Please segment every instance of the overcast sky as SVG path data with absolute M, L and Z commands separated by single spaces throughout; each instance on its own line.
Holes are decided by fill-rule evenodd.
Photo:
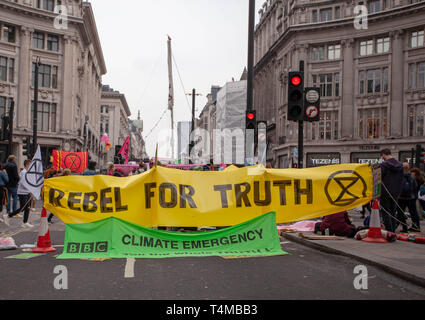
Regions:
M 191 92 L 193 87 L 204 96 L 196 97 L 197 117 L 207 101 L 206 97 L 212 85 L 223 85 L 234 77 L 238 81 L 247 62 L 248 0 L 95 0 L 91 0 L 108 73 L 103 77 L 103 84 L 107 84 L 125 95 L 132 114 L 130 118 L 135 119 L 139 109 L 144 123 L 144 137 L 150 132 L 167 107 L 168 95 L 167 51 L 167 33 L 172 39 L 173 54 L 186 92 Z M 173 66 L 175 101 L 174 122 L 191 120 L 191 96 L 186 97 L 176 67 Z M 159 130 L 170 127 L 170 119 L 168 111 L 165 117 L 145 141 L 149 156 L 154 156 Z M 256 0 L 258 7 L 264 2 L 260 0 Z

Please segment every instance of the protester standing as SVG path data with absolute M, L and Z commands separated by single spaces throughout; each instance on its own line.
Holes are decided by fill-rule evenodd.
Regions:
M 425 182 L 425 179 L 421 172 L 418 168 L 412 168 L 410 171 L 412 174 L 416 182 L 417 186 L 416 190 L 415 191 L 415 196 L 417 200 L 419 200 L 420 205 L 422 209 L 422 211 L 425 211 L 425 201 L 422 199 L 420 199 L 420 190 L 421 186 L 423 186 Z
M 417 190 L 418 190 L 415 179 L 409 171 L 409 165 L 406 161 L 403 165 L 404 172 L 402 184 L 402 190 L 400 194 L 398 204 L 397 211 L 397 215 L 398 219 L 402 224 L 402 232 L 406 232 L 411 231 L 420 232 L 420 223 L 419 216 L 417 210 L 416 204 L 417 196 Z M 406 221 L 406 216 L 404 212 L 407 206 L 411 217 L 412 223 L 412 227 L 408 229 Z
M 17 190 L 17 193 L 19 197 L 20 208 L 12 213 L 5 216 L 5 223 L 9 226 L 9 218 L 13 217 L 23 210 L 24 210 L 24 214 L 22 228 L 30 228 L 34 226 L 28 223 L 30 209 L 31 195 L 30 191 L 26 189 L 22 183 L 19 183 Z M 25 178 L 25 175 L 31 163 L 31 160 L 24 160 L 24 168 L 20 174 L 20 179 L 22 182 Z
M 383 186 L 380 197 L 381 215 L 384 225 L 387 231 L 394 232 L 396 224 L 395 225 L 396 208 L 398 199 L 401 192 L 403 176 L 403 167 L 402 163 L 393 158 L 390 149 L 383 149 L 380 154 L 384 162 L 380 165 L 381 171 L 381 180 Z
M 89 161 L 87 169 L 86 169 L 82 175 L 84 176 L 88 176 L 97 175 L 97 173 L 96 169 L 97 163 L 94 161 Z
M 6 186 L 9 181 L 9 179 L 6 171 L 3 166 L 0 165 L 0 214 L 2 214 L 3 210 L 3 204 L 5 193 L 7 189 Z M 0 221 L 3 222 L 3 221 L 0 217 Z
M 17 210 L 18 202 L 17 188 L 18 188 L 19 177 L 18 170 L 16 162 L 16 157 L 10 154 L 4 167 L 5 171 L 6 170 L 9 180 L 6 186 L 8 191 L 8 204 L 6 208 L 8 214 Z M 11 201 L 13 205 L 11 207 Z M 13 203 L 12 201 L 12 197 L 13 199 Z

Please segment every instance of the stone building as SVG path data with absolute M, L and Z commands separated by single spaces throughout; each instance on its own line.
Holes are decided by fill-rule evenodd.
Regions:
M 38 0 L 18 0 L 12 1 L 0 0 L 0 23 L 1 27 L 0 44 L 0 114 L 8 113 L 10 102 L 14 100 L 15 112 L 13 117 L 14 129 L 12 153 L 16 155 L 20 166 L 25 158 L 22 154 L 22 142 L 25 137 L 32 136 L 34 89 L 34 73 L 36 60 L 40 59 L 38 101 L 38 142 L 41 146 L 44 164 L 47 164 L 52 150 L 57 149 L 68 151 L 89 151 L 93 161 L 98 159 L 100 135 L 99 133 L 100 117 L 99 111 L 102 75 L 106 74 L 106 67 L 91 5 L 87 2 L 78 1 Z M 67 25 L 57 23 L 58 13 L 53 12 L 57 4 L 66 5 L 68 14 Z M 0 142 L 0 148 L 3 152 L 6 147 L 5 142 Z
M 399 0 L 328 1 L 268 0 L 260 10 L 260 20 L 256 27 L 255 39 L 254 105 L 257 110 L 257 118 L 267 120 L 269 125 L 268 140 L 272 147 L 267 159 L 273 161 L 275 167 L 287 168 L 296 157 L 298 127 L 296 123 L 287 121 L 287 90 L 288 72 L 298 70 L 301 59 L 305 62 L 305 85 L 319 87 L 321 92 L 321 121 L 314 123 L 305 123 L 304 162 L 308 167 L 327 164 L 346 163 L 379 163 L 379 149 L 391 148 L 393 155 L 403 161 L 410 160 L 412 148 L 419 144 L 425 144 L 424 130 L 425 112 L 425 1 Z M 368 13 L 366 26 L 364 18 L 356 25 L 360 5 L 366 6 Z
M 120 150 L 127 137 L 130 135 L 129 126 L 129 118 L 131 114 L 125 95 L 111 88 L 107 85 L 103 85 L 101 93 L 100 108 L 100 115 L 101 119 L 100 124 L 100 135 L 107 133 L 111 144 L 111 149 L 107 152 L 103 147 L 102 151 L 102 155 L 100 163 L 104 165 L 108 162 L 114 162 L 114 157 L 116 153 L 116 149 Z

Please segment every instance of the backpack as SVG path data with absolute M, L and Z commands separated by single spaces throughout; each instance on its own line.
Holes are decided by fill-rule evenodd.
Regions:
M 403 178 L 402 193 L 404 195 L 411 195 L 413 191 L 413 187 L 412 180 L 410 177 L 405 175 Z

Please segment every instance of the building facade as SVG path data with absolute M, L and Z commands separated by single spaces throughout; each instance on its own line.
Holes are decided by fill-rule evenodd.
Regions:
M 105 166 L 107 162 L 114 162 L 114 158 L 117 148 L 119 150 L 124 143 L 127 137 L 130 136 L 129 123 L 129 118 L 131 114 L 125 95 L 111 88 L 107 85 L 103 85 L 101 93 L 100 108 L 100 114 L 101 118 L 100 125 L 100 130 L 99 132 L 102 136 L 105 132 L 108 136 L 111 144 L 111 149 L 107 152 L 104 148 L 102 151 L 102 159 L 101 161 Z
M 300 61 L 305 61 L 305 86 L 318 87 L 321 93 L 321 121 L 314 123 L 305 123 L 304 139 L 304 162 L 307 167 L 350 162 L 375 164 L 380 161 L 379 151 L 384 148 L 392 149 L 394 156 L 402 161 L 410 161 L 412 150 L 416 145 L 425 143 L 424 123 L 425 119 L 425 2 L 411 0 L 327 1 L 270 0 L 265 3 L 260 11 L 260 22 L 256 25 L 255 38 L 254 105 L 257 110 L 257 118 L 269 121 L 268 139 L 270 147 L 267 158 L 278 168 L 288 168 L 297 157 L 298 124 L 287 120 L 287 92 L 288 72 L 299 70 Z M 360 12 L 356 6 L 366 6 L 368 20 L 358 19 Z
M 80 1 L 36 0 L 20 0 L 12 1 L 0 0 L 0 22 L 1 26 L 0 45 L 0 115 L 8 113 L 10 102 L 14 101 L 15 111 L 13 117 L 14 124 L 12 153 L 16 155 L 20 166 L 25 158 L 22 154 L 22 142 L 25 137 L 32 136 L 33 120 L 34 82 L 35 63 L 39 58 L 40 64 L 39 72 L 38 109 L 38 142 L 41 146 L 44 164 L 48 164 L 52 150 L 57 149 L 68 151 L 89 151 L 93 161 L 98 159 L 100 137 L 99 133 L 100 115 L 97 108 L 100 104 L 100 99 L 102 75 L 107 72 L 93 13 L 90 3 Z M 66 27 L 57 24 L 58 13 L 54 12 L 55 5 L 66 5 L 68 15 Z M 1 141 L 0 148 L 3 152 L 7 146 Z

